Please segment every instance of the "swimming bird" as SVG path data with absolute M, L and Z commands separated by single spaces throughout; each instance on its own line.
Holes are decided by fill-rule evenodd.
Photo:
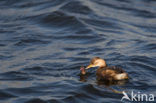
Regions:
M 128 74 L 121 68 L 114 66 L 107 66 L 105 60 L 99 57 L 95 57 L 91 59 L 90 64 L 84 69 L 88 69 L 92 67 L 98 67 L 98 68 L 96 72 L 97 80 L 106 80 L 110 81 L 119 80 L 124 80 L 128 79 Z

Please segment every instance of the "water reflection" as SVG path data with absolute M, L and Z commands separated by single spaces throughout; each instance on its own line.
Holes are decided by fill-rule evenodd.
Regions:
M 84 74 L 86 75 L 80 74 L 79 73 L 80 79 L 79 80 L 83 82 L 87 82 L 87 79 L 89 75 L 89 73 Z
M 103 86 L 109 90 L 113 91 L 111 92 L 122 94 L 122 93 L 124 90 L 123 89 L 119 90 L 117 90 L 111 87 L 112 86 L 122 86 L 126 84 L 126 82 L 127 84 L 129 80 L 123 80 L 117 81 L 113 81 L 99 80 L 96 78 L 95 83 L 99 86 Z M 82 82 L 87 82 L 87 80 L 91 74 L 87 72 L 84 76 L 84 74 L 79 74 L 79 80 Z

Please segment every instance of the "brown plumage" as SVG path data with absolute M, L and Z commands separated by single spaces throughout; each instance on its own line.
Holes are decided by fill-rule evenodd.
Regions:
M 117 67 L 113 66 L 109 67 L 107 66 L 105 60 L 98 57 L 95 57 L 91 59 L 90 64 L 90 65 L 85 68 L 88 69 L 92 67 L 99 67 L 96 72 L 97 78 L 99 80 L 107 80 L 111 81 L 116 80 L 123 80 L 128 79 L 128 74 L 123 70 L 122 69 L 122 68 Z
M 85 69 L 82 65 L 80 68 L 81 73 L 80 71 L 80 74 L 85 75 L 86 73 Z

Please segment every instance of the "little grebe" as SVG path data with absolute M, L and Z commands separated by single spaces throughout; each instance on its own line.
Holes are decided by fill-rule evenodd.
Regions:
M 98 67 L 97 72 L 96 70 L 97 79 L 100 80 L 107 80 L 111 81 L 116 80 L 124 80 L 128 79 L 128 75 L 125 71 L 118 67 L 112 66 L 111 67 L 107 66 L 105 60 L 100 58 L 101 57 L 95 57 L 91 59 L 90 64 L 91 65 L 89 65 L 84 69 L 88 69 L 92 67 Z M 82 73 L 86 71 L 84 70 L 85 71 L 81 70 L 81 74 Z

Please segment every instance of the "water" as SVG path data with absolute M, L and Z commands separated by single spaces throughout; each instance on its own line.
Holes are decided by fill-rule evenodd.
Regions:
M 1 0 L 0 3 L 0 102 L 3 103 L 94 103 L 98 101 L 100 103 L 120 103 L 123 95 L 119 93 L 114 93 L 113 90 L 132 92 L 132 91 L 156 95 L 156 36 L 156 0 L 85 0 Z M 98 56 L 105 59 L 108 65 L 117 65 L 123 68 L 127 71 L 130 77 L 129 81 L 125 83 L 106 84 L 97 82 L 95 75 L 95 68 L 89 70 L 89 74 L 85 77 L 79 77 L 79 70 L 82 65 L 87 66 L 90 60 L 93 56 Z

